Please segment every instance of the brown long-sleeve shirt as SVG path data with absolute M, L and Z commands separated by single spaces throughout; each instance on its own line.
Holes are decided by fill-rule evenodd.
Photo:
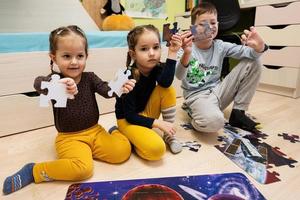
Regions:
M 67 99 L 67 108 L 59 108 L 53 107 L 53 103 L 52 103 L 54 118 L 55 125 L 56 129 L 60 132 L 74 132 L 83 130 L 91 127 L 98 123 L 99 117 L 99 109 L 96 101 L 95 92 L 106 98 L 110 98 L 107 93 L 110 89 L 107 82 L 101 80 L 97 75 L 92 72 L 83 72 L 80 82 L 77 84 L 78 92 L 74 99 Z M 45 93 L 45 91 L 40 89 L 41 81 L 49 81 L 51 75 L 47 76 L 40 76 L 35 79 L 34 86 L 38 93 Z M 59 75 L 63 78 L 61 74 Z

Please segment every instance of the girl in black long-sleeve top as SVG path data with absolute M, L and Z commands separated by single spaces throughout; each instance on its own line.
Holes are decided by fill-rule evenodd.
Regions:
M 166 63 L 160 63 L 161 54 L 160 37 L 158 30 L 152 25 L 139 26 L 130 31 L 127 38 L 129 48 L 127 65 L 131 70 L 133 76 L 137 81 L 135 88 L 125 96 L 117 99 L 116 106 L 116 116 L 119 129 L 130 141 L 133 145 L 138 155 L 147 160 L 159 160 L 164 154 L 166 149 L 165 142 L 170 146 L 170 150 L 174 153 L 179 153 L 182 149 L 181 144 L 175 139 L 174 135 L 176 131 L 173 123 L 175 119 L 176 93 L 172 84 L 175 71 L 177 51 L 179 50 L 182 44 L 182 38 L 177 34 L 173 35 L 169 45 L 168 56 Z M 151 128 L 159 128 L 163 133 L 163 140 L 155 131 Z M 158 119 L 162 112 L 162 120 Z M 130 65 L 132 60 L 134 64 Z

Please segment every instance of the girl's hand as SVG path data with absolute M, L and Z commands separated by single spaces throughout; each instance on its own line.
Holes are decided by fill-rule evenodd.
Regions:
M 249 28 L 251 29 L 249 30 L 244 30 L 244 34 L 241 36 L 241 40 L 242 44 L 244 44 L 252 48 L 257 52 L 259 53 L 263 51 L 264 49 L 264 44 L 265 44 L 263 40 L 259 35 L 254 27 L 253 26 Z
M 63 78 L 59 80 L 59 82 L 64 83 L 66 86 L 67 93 L 71 95 L 75 95 L 79 93 L 78 92 L 77 86 L 75 82 L 72 78 Z
M 181 36 L 177 33 L 175 34 L 173 34 L 170 41 L 169 51 L 177 53 L 179 49 L 180 49 L 182 45 L 182 41 Z
M 184 52 L 185 53 L 190 54 L 192 50 L 192 45 L 194 36 L 192 35 L 191 31 L 186 31 L 182 33 L 181 34 L 182 44 L 182 48 Z
M 169 122 L 156 119 L 155 119 L 152 126 L 155 128 L 158 128 L 165 133 L 172 135 L 175 135 L 176 131 L 176 127 L 175 129 L 174 124 Z
M 123 93 L 127 93 L 126 94 L 133 90 L 133 89 L 135 86 L 136 80 L 134 79 L 129 79 L 123 86 Z

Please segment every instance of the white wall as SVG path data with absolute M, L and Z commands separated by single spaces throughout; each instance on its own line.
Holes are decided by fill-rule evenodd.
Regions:
M 60 26 L 64 26 L 68 25 L 75 24 L 82 28 L 85 31 L 94 31 L 99 29 L 95 23 L 90 17 L 86 11 L 83 7 L 79 0 L 0 0 L 0 33 L 23 32 L 49 32 L 56 28 Z

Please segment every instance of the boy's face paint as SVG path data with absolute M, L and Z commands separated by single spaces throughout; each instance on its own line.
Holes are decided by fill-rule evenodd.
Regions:
M 217 15 L 212 13 L 205 13 L 196 17 L 195 24 L 191 26 L 191 31 L 195 38 L 194 42 L 212 42 L 213 39 L 217 36 L 218 30 L 218 26 Z

